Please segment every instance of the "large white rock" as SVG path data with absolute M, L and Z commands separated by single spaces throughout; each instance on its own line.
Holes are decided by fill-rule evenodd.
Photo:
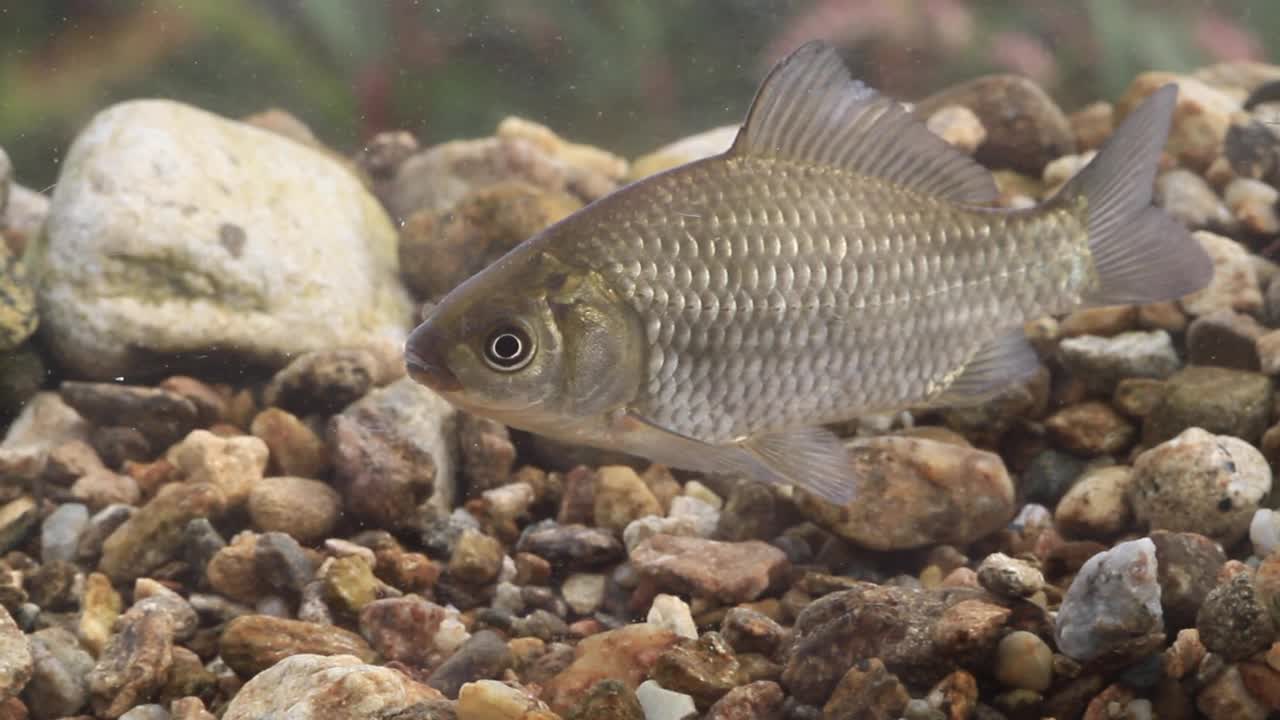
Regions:
M 397 234 L 387 215 L 352 173 L 328 156 L 270 132 L 167 100 L 136 100 L 116 105 L 96 115 L 73 143 L 60 173 L 41 246 L 36 249 L 41 315 L 54 351 L 76 374 L 98 378 L 153 370 L 155 356 L 216 351 L 278 366 L 297 353 L 327 347 L 362 344 L 376 338 L 401 342 L 411 319 L 410 302 L 398 279 Z

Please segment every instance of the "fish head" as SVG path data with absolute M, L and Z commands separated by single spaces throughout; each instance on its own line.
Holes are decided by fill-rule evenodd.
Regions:
M 631 401 L 640 385 L 646 360 L 643 327 L 636 312 L 616 295 L 599 273 L 561 261 L 549 253 L 519 248 L 456 288 L 434 307 L 406 341 L 405 360 L 409 375 L 462 409 L 526 430 L 560 436 Z

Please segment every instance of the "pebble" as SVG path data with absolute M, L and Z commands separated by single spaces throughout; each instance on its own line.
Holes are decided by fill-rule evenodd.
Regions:
M 1210 283 L 1203 289 L 1182 298 L 1180 303 L 1185 311 L 1194 316 L 1204 315 L 1225 309 L 1256 315 L 1263 307 L 1263 297 L 1260 283 L 1248 249 L 1234 240 L 1206 231 L 1196 231 L 1192 235 L 1208 253 L 1214 264 L 1214 273 Z
M 1118 543 L 1110 550 L 1093 556 L 1081 567 L 1064 596 L 1057 618 L 1056 643 L 1059 650 L 1072 659 L 1085 662 L 1107 655 L 1139 658 L 1151 652 L 1164 637 L 1157 568 L 1156 546 L 1149 538 Z M 1106 617 L 1110 621 L 1104 625 L 1095 622 L 1098 617 Z
M 1177 83 L 1178 91 L 1171 132 L 1166 151 L 1184 166 L 1196 171 L 1203 171 L 1220 155 L 1232 114 L 1241 108 L 1238 101 L 1194 77 L 1164 72 L 1145 72 L 1135 77 L 1116 107 L 1122 116 L 1133 110 L 1144 99 L 1158 88 L 1170 82 Z
M 680 638 L 697 639 L 697 629 L 689 604 L 678 596 L 662 593 L 658 593 L 653 599 L 646 620 L 649 624 L 669 631 Z
M 622 683 L 614 680 L 602 680 L 591 687 L 566 716 L 566 720 L 646 720 L 644 709 L 633 690 Z
M 1114 107 L 1111 103 L 1104 101 L 1096 101 L 1068 115 L 1068 119 L 1074 133 L 1077 148 L 1081 150 L 1097 149 L 1112 133 L 1114 129 Z
M 327 469 L 329 458 L 323 439 L 308 425 L 291 413 L 278 407 L 268 407 L 254 417 L 249 428 L 251 434 L 262 440 L 269 450 L 270 470 L 278 475 L 308 478 L 319 478 Z
M 88 703 L 89 693 L 87 678 L 95 663 L 94 658 L 82 648 L 74 634 L 60 627 L 50 627 L 30 634 L 30 646 L 33 662 L 31 678 L 23 690 L 23 696 L 32 709 L 32 717 L 38 720 L 48 720 L 75 715 Z
M 643 710 L 645 720 L 683 720 L 688 717 L 698 715 L 694 700 L 690 695 L 669 690 L 664 688 L 653 680 L 647 680 L 639 685 L 635 692 L 637 699 Z
M 346 511 L 376 527 L 392 530 L 412 525 L 415 521 L 418 505 L 427 500 L 440 509 L 451 508 L 458 495 L 456 481 L 457 456 L 456 411 L 448 402 L 428 389 L 406 378 L 372 391 L 330 420 L 327 437 L 333 456 L 334 484 L 344 496 Z
M 1089 457 L 1119 453 L 1130 445 L 1136 434 L 1134 426 L 1104 402 L 1086 402 L 1065 408 L 1055 413 L 1045 421 L 1045 426 L 1052 440 L 1065 450 Z
M 136 705 L 147 700 L 165 684 L 173 662 L 173 645 L 177 629 L 172 615 L 162 611 L 131 611 L 121 616 L 116 633 L 110 636 L 103 648 L 96 664 L 87 677 L 92 705 L 98 714 L 116 718 Z
M 977 569 L 977 577 L 981 585 L 995 595 L 1013 599 L 1030 597 L 1041 590 L 1044 585 L 1044 577 L 1040 570 L 1027 562 L 1001 553 L 992 553 L 983 560 Z
M 120 594 L 113 588 L 109 579 L 101 573 L 90 573 L 86 578 L 77 630 L 78 636 L 87 648 L 96 656 L 101 654 L 112 634 L 112 629 L 122 609 L 123 604 Z
M 911 699 L 909 693 L 897 677 L 886 669 L 884 662 L 877 657 L 853 665 L 842 677 L 823 708 L 823 718 L 881 718 L 885 720 L 901 717 Z
M 1252 574 L 1244 571 L 1219 585 L 1209 592 L 1197 614 L 1196 625 L 1200 639 L 1207 650 L 1230 662 L 1240 661 L 1271 646 L 1277 635 L 1277 629 L 1271 614 L 1256 591 Z
M 251 677 L 293 655 L 352 655 L 364 662 L 372 662 L 375 653 L 365 640 L 358 635 L 338 627 L 263 615 L 244 615 L 227 622 L 218 640 L 218 648 L 222 658 L 230 668 L 243 677 Z
M 1059 336 L 1063 338 L 1090 335 L 1109 337 L 1136 329 L 1139 311 L 1137 306 L 1129 305 L 1086 307 L 1072 312 L 1063 319 L 1059 327 Z
M 601 607 L 604 600 L 607 579 L 605 575 L 592 573 L 574 573 L 565 578 L 561 588 L 561 592 L 566 602 L 573 611 L 581 616 L 589 616 Z
M 1256 556 L 1264 558 L 1273 553 L 1280 545 L 1280 513 L 1268 508 L 1259 508 L 1254 514 L 1249 527 L 1249 538 Z
M 1048 689 L 1052 682 L 1052 667 L 1053 653 L 1047 644 L 1038 636 L 1030 632 L 1019 630 L 1010 633 L 1001 639 L 997 647 L 994 671 L 995 678 L 1007 687 L 1030 690 L 1042 693 Z
M 1236 178 L 1224 190 L 1224 201 L 1244 229 L 1250 232 L 1263 235 L 1274 235 L 1280 232 L 1280 217 L 1277 217 L 1276 204 L 1280 196 L 1280 192 L 1265 182 L 1249 178 Z
M 1257 443 L 1268 425 L 1275 383 L 1265 375 L 1226 368 L 1191 366 L 1170 377 L 1161 400 L 1145 419 L 1143 429 L 1143 443 L 1149 447 L 1168 440 L 1190 428 L 1199 428 L 1211 433 L 1234 436 L 1250 443 Z
M 1013 484 L 1001 458 L 993 453 L 933 440 L 899 436 L 883 436 L 856 440 L 850 444 L 860 480 L 859 497 L 892 496 L 900 500 L 891 504 L 858 502 L 840 508 L 803 491 L 796 493 L 800 510 L 829 530 L 866 548 L 880 550 L 904 549 L 940 543 L 964 545 L 1003 527 L 1016 513 Z
M 459 417 L 459 441 L 462 473 L 466 480 L 468 494 L 478 495 L 507 484 L 511 476 L 516 457 L 516 450 L 506 426 L 493 420 L 462 413 Z
M 1265 375 L 1274 376 L 1280 373 L 1280 330 L 1272 330 L 1261 334 L 1256 338 L 1255 349 L 1259 362 L 1259 368 Z
M 667 690 L 685 693 L 691 696 L 698 707 L 705 710 L 734 687 L 743 684 L 741 668 L 733 651 L 718 633 L 708 632 L 696 640 L 681 640 L 657 657 L 649 676 Z
M 630 688 L 635 688 L 648 677 L 651 668 L 659 655 L 677 641 L 676 636 L 669 631 L 646 623 L 637 623 L 585 637 L 573 648 L 573 662 L 544 684 L 545 692 L 542 697 L 557 712 L 566 713 L 587 690 L 601 680 L 612 679 L 621 682 Z
M 221 720 L 258 720 L 271 717 L 288 717 L 300 720 L 346 717 L 394 717 L 433 718 L 429 702 L 442 699 L 437 691 L 411 680 L 404 674 L 388 668 L 365 664 L 366 660 L 344 655 L 329 657 L 313 654 L 298 654 L 286 658 L 247 681 L 226 707 Z M 415 714 L 425 709 L 426 716 Z
M 739 654 L 754 653 L 768 657 L 772 657 L 781 650 L 788 636 L 787 630 L 776 621 L 762 613 L 747 607 L 740 606 L 729 609 L 721 622 L 720 633 L 734 650 Z
M 771 487 L 763 483 L 744 480 L 734 484 L 720 513 L 714 538 L 727 541 L 766 540 L 777 537 L 788 524 L 789 516 L 795 514 L 789 505 L 780 499 Z
M 188 522 L 193 519 L 219 516 L 224 508 L 224 495 L 209 483 L 179 483 L 164 486 L 157 495 L 122 524 L 104 541 L 98 568 L 116 582 L 128 582 L 148 574 L 178 556 L 182 550 L 181 538 Z
M 532 525 L 525 529 L 518 540 L 516 548 L 518 552 L 531 553 L 541 557 L 554 566 L 568 570 L 587 570 L 614 562 L 624 557 L 623 544 L 612 534 L 602 530 L 581 525 L 561 525 L 549 519 Z
M 1240 673 L 1236 667 L 1229 666 L 1198 693 L 1195 703 L 1197 709 L 1209 720 L 1265 720 L 1268 716 L 1268 711 L 1244 686 Z
M 221 437 L 205 430 L 194 430 L 166 453 L 166 457 L 185 477 L 186 483 L 207 483 L 223 492 L 226 509 L 239 508 L 247 501 L 251 490 L 262 478 L 266 468 L 269 452 L 267 445 L 259 438 L 251 436 Z
M 925 123 L 929 130 L 952 146 L 965 153 L 972 155 L 986 139 L 987 133 L 977 115 L 968 108 L 960 105 L 953 105 L 940 108 L 931 114 Z
M 141 490 L 137 482 L 133 477 L 103 468 L 89 472 L 75 480 L 70 489 L 71 496 L 92 510 L 99 511 L 111 505 L 137 505 L 141 499 Z
M 1063 339 L 1059 346 L 1059 353 L 1063 363 L 1073 377 L 1084 381 L 1091 390 L 1109 393 L 1119 381 L 1128 378 L 1164 378 L 1173 374 L 1181 365 L 1168 332 L 1161 330 L 1125 332 L 1113 337 L 1085 336 Z
M 1156 203 L 1177 220 L 1192 230 L 1207 229 L 1230 230 L 1235 223 L 1235 218 L 1222 200 L 1201 176 L 1189 170 L 1178 168 L 1162 174 L 1156 179 Z
M 1138 456 L 1134 463 L 1130 499 L 1136 518 L 1154 529 L 1200 532 L 1228 546 L 1244 538 L 1260 503 L 1270 492 L 1272 480 L 1270 467 L 1260 452 L 1246 442 L 1235 437 L 1212 434 L 1194 427 Z
M 76 557 L 76 552 L 80 538 L 89 524 L 89 509 L 84 505 L 77 503 L 67 503 L 60 506 L 43 520 L 41 532 L 41 561 L 45 563 L 56 561 L 73 561 Z
M 463 532 L 454 548 L 448 564 L 448 571 L 450 575 L 464 582 L 476 585 L 482 585 L 496 580 L 501 569 L 504 555 L 501 542 L 477 530 L 468 529 Z
M 1220 310 L 1199 317 L 1190 324 L 1187 336 L 1188 358 L 1193 365 L 1209 365 L 1256 372 L 1262 367 L 1259 340 L 1268 330 L 1250 316 L 1228 310 Z
M 302 477 L 280 476 L 264 478 L 253 484 L 248 497 L 247 505 L 252 527 L 261 532 L 280 532 L 290 535 L 303 544 L 312 544 L 331 534 L 339 519 L 342 511 L 341 495 L 326 483 Z
M 1154 530 L 1149 536 L 1156 548 L 1159 582 L 1161 589 L 1160 599 L 1166 628 L 1171 630 L 1194 626 L 1196 615 L 1208 594 L 1217 585 L 1217 577 L 1227 558 L 1221 547 L 1211 539 L 1197 533 Z
M 366 606 L 378 598 L 381 583 L 374 576 L 372 568 L 365 558 L 354 555 L 327 559 L 317 571 L 317 579 L 321 584 L 325 598 L 333 610 L 349 614 L 357 614 Z
M 1033 504 L 1056 505 L 1065 494 L 1079 479 L 1086 469 L 1087 465 L 1085 461 L 1073 455 L 1052 449 L 1047 449 L 1034 456 L 1023 473 L 1022 486 L 1026 501 Z
M 456 698 L 461 688 L 466 684 L 477 680 L 498 678 L 514 664 L 514 659 L 505 641 L 496 632 L 483 630 L 474 634 L 467 640 L 442 664 L 434 670 L 426 680 L 426 684 L 438 690 L 447 698 Z
M 435 651 L 436 635 L 447 616 L 445 608 L 413 595 L 403 597 L 379 599 L 365 605 L 360 611 L 359 624 L 361 633 L 383 659 L 404 663 L 412 667 L 425 667 Z
M 630 554 L 631 561 L 639 573 L 653 581 L 658 589 L 676 593 L 689 593 L 696 597 L 711 598 L 730 604 L 754 600 L 782 579 L 790 566 L 781 550 L 760 541 L 728 543 L 698 538 L 667 535 L 656 535 L 642 542 Z
M 784 691 L 775 681 L 761 680 L 733 688 L 712 706 L 706 713 L 706 720 L 783 720 Z
M 1128 497 L 1132 483 L 1132 469 L 1127 466 L 1107 466 L 1088 471 L 1063 495 L 1054 512 L 1055 527 L 1066 536 L 1073 538 L 1102 540 L 1120 533 L 1129 527 L 1133 516 Z
M 459 693 L 456 711 L 458 720 L 559 720 L 559 716 L 550 712 L 542 702 L 519 689 L 495 680 L 480 680 L 463 685 Z
M 663 514 L 662 506 L 648 486 L 631 467 L 614 465 L 600 468 L 597 474 L 597 484 L 594 496 L 594 525 L 620 534 L 633 521 L 645 516 Z
M 24 688 L 32 676 L 34 662 L 32 657 L 30 640 L 17 625 L 8 611 L 0 607 L 0 697 L 12 697 Z

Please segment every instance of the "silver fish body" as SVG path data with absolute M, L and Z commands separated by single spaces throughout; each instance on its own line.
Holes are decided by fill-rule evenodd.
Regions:
M 801 486 L 835 503 L 849 502 L 858 485 L 846 449 L 823 425 L 870 412 L 974 401 L 1034 371 L 1040 362 L 1020 331 L 1025 320 L 1086 306 L 1172 299 L 1205 286 L 1213 271 L 1207 256 L 1182 227 L 1150 204 L 1156 166 L 1167 135 L 1177 88 L 1167 85 L 1131 114 L 1088 166 L 1040 207 L 1015 211 L 995 208 L 995 185 L 987 171 L 937 138 L 895 102 L 852 80 L 834 50 L 812 42 L 779 63 L 764 82 L 730 151 L 644 179 L 603 198 L 532 238 L 451 292 L 408 338 L 405 360 L 411 375 L 461 407 L 532 432 L 623 450 L 671 465 Z

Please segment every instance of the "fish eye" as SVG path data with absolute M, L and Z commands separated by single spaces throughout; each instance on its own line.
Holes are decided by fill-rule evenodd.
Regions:
M 511 372 L 521 369 L 530 362 L 534 354 L 535 346 L 528 334 L 521 327 L 500 327 L 490 334 L 484 345 L 484 358 L 489 367 L 500 372 Z

